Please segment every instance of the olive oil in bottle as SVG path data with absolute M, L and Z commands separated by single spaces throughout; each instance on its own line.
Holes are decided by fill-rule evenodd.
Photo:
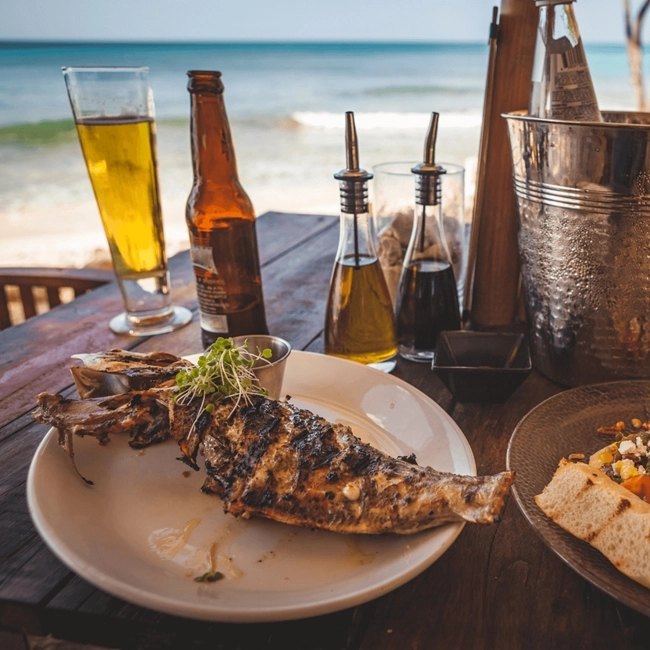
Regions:
M 348 358 L 366 364 L 381 364 L 395 357 L 396 351 L 393 317 L 390 298 L 379 261 L 369 257 L 361 258 L 357 267 L 353 257 L 335 261 L 330 290 L 327 319 L 332 324 L 327 329 L 325 346 L 327 353 Z
M 367 182 L 373 175 L 359 168 L 357 139 L 353 113 L 347 112 L 346 119 L 347 168 L 335 175 L 340 184 L 341 200 L 341 227 L 338 249 L 331 279 L 325 326 L 325 353 L 360 362 L 387 372 L 394 368 L 397 355 L 396 333 L 391 297 L 376 253 L 373 223 L 368 211 Z

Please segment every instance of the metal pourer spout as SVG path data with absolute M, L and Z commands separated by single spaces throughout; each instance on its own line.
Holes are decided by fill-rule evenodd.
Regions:
M 445 169 L 435 163 L 435 148 L 437 136 L 439 114 L 433 111 L 425 142 L 424 153 L 424 162 L 413 167 L 411 171 L 418 176 L 416 190 L 416 203 L 420 205 L 439 205 L 441 200 L 441 175 L 447 172 Z
M 373 177 L 371 173 L 359 168 L 359 156 L 357 135 L 353 112 L 349 111 L 346 115 L 346 168 L 333 175 L 340 183 L 340 189 L 341 211 L 346 213 L 359 214 L 368 212 L 368 192 L 367 181 Z

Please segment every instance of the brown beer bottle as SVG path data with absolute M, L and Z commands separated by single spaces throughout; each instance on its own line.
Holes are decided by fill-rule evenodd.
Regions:
M 188 71 L 188 89 L 191 99 L 191 142 L 194 182 L 187 204 L 186 216 L 190 237 L 191 256 L 196 279 L 203 347 L 207 349 L 220 335 L 225 337 L 253 334 L 268 334 L 264 305 L 253 207 L 248 196 L 239 182 L 233 145 L 223 97 L 224 88 L 219 71 Z

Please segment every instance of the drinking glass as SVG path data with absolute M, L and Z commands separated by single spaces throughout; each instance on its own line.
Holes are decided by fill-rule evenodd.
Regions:
M 125 304 L 125 312 L 111 319 L 109 326 L 115 333 L 142 336 L 166 333 L 186 325 L 193 318 L 189 310 L 171 304 L 170 280 L 165 247 L 157 168 L 153 95 L 148 80 L 148 68 L 140 67 L 63 67 L 63 74 L 81 146 L 109 246 L 118 282 Z
M 405 253 L 411 236 L 415 201 L 415 177 L 411 170 L 418 161 L 382 163 L 373 167 L 372 212 L 378 237 L 378 255 L 394 302 Z M 440 164 L 447 172 L 441 176 L 442 209 L 444 232 L 454 271 L 459 299 L 459 305 L 463 305 L 463 298 L 469 241 L 469 233 L 471 224 L 466 221 L 464 195 L 464 168 L 457 164 L 442 162 Z

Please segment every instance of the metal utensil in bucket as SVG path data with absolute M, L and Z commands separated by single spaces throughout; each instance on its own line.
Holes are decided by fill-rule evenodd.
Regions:
M 650 113 L 603 113 L 604 122 L 572 122 L 529 117 L 522 111 L 504 115 L 507 122 L 512 154 L 514 186 L 519 208 L 519 243 L 533 366 L 552 380 L 570 386 L 616 379 L 650 377 Z

